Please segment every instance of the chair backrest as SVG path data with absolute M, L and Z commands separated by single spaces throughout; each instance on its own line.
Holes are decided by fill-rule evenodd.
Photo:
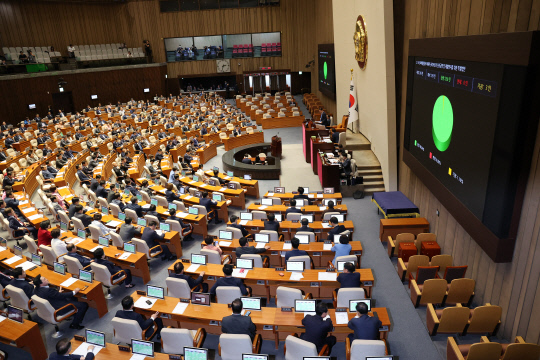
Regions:
M 149 195 L 146 191 L 142 191 L 141 189 L 140 193 L 142 197 L 142 200 L 148 203 L 152 202 L 151 201 L 151 199 Z
M 218 286 L 216 289 L 216 293 L 217 303 L 224 304 L 228 304 L 232 303 L 233 300 L 241 297 L 242 295 L 240 288 L 235 286 Z
M 340 256 L 336 258 L 336 265 L 338 261 L 343 261 L 354 262 L 356 268 L 359 268 L 358 259 L 356 255 L 343 255 L 345 256 Z
M 502 346 L 500 343 L 492 342 L 485 343 L 476 343 L 471 345 L 468 352 L 466 360 L 480 360 L 495 359 L 499 359 L 502 352 Z
M 226 229 L 225 230 L 234 232 L 233 233 L 233 237 L 234 239 L 238 239 L 242 237 L 243 237 L 242 232 L 240 229 L 232 227 L 226 227 Z
M 401 233 L 397 235 L 395 241 L 395 248 L 398 249 L 399 249 L 399 244 L 402 242 L 414 242 L 415 240 L 415 235 L 411 233 Z
M 68 216 L 65 211 L 60 211 L 60 210 L 56 212 L 60 217 L 61 221 L 68 224 L 70 223 L 70 220 Z
M 470 313 L 470 309 L 465 307 L 451 307 L 443 309 L 442 314 L 439 321 L 439 326 L 437 330 L 440 333 L 461 333 L 464 329 L 468 322 Z
M 83 267 L 78 259 L 67 255 L 66 254 L 63 258 L 66 265 L 67 265 L 67 269 L 68 273 L 78 275 L 80 269 L 83 269 Z
M 447 297 L 445 301 L 447 304 L 468 303 L 474 293 L 475 283 L 475 279 L 461 278 L 459 279 L 454 279 L 451 283 L 447 293 Z
M 109 205 L 106 199 L 101 197 L 98 197 L 98 202 L 100 207 L 107 207 L 108 209 L 108 205 Z
M 286 214 L 286 220 L 289 221 L 299 221 L 301 217 L 302 214 L 300 213 L 291 213 L 293 212 Z
M 191 290 L 186 280 L 170 277 L 166 278 L 166 283 L 168 291 L 168 296 L 177 298 L 190 299 L 191 297 Z
M 429 257 L 425 255 L 414 255 L 409 258 L 409 260 L 407 268 L 407 272 L 416 272 L 418 267 L 421 266 L 429 266 Z
M 84 224 L 83 224 L 82 220 L 79 219 L 74 216 L 72 219 L 72 220 L 75 230 L 85 230 Z
M 52 266 L 56 260 L 56 255 L 53 249 L 49 246 L 44 245 L 40 245 L 39 248 L 43 255 L 43 263 Z
M 194 208 L 198 208 L 199 210 L 199 214 L 201 215 L 205 215 L 205 217 L 208 213 L 206 207 L 201 205 L 193 205 Z
M 27 235 L 24 235 L 24 240 L 27 246 L 27 251 L 28 251 L 33 254 L 37 254 L 38 252 L 38 247 L 36 241 L 31 238 Z
M 484 305 L 476 308 L 472 311 L 472 315 L 470 319 L 469 326 L 466 333 L 476 333 L 493 332 L 500 321 L 502 314 L 502 307 L 495 305 Z
M 49 301 L 42 298 L 36 295 L 32 295 L 32 300 L 37 309 L 37 315 L 42 319 L 52 324 L 56 324 L 58 323 L 55 319 L 54 314 L 55 310 L 52 306 Z
M 257 210 L 253 210 L 255 211 L 252 211 L 253 216 L 253 220 L 264 220 L 268 217 L 267 216 L 266 212 Z
M 173 203 L 177 205 L 177 211 L 186 212 L 187 212 L 187 210 L 183 202 L 176 200 L 174 200 Z
M 305 265 L 305 269 L 310 269 L 312 268 L 311 263 L 311 257 L 308 255 L 303 255 L 301 256 L 295 256 L 289 257 L 289 260 L 287 261 L 304 261 Z
M 420 303 L 423 304 L 431 303 L 436 304 L 441 304 L 446 294 L 447 284 L 446 280 L 442 279 L 426 279 L 423 285 L 421 298 Z
M 98 281 L 99 281 L 104 285 L 109 287 L 113 285 L 111 282 L 111 274 L 107 267 L 103 265 L 92 262 L 91 265 L 92 270 L 94 273 L 94 278 Z
M 112 242 L 112 246 L 123 248 L 123 244 L 124 242 L 120 235 L 118 233 L 114 232 L 110 232 L 109 234 L 111 237 Z
M 168 202 L 165 197 L 156 195 L 155 198 L 156 199 L 158 200 L 158 206 L 162 206 L 166 208 L 168 207 Z
M 88 227 L 91 233 L 91 238 L 94 240 L 98 240 L 100 236 L 102 236 L 103 235 L 101 229 L 98 227 L 92 224 L 91 223 Z
M 27 311 L 30 311 L 28 304 L 29 304 L 29 300 L 25 292 L 21 289 L 17 287 L 11 285 L 7 285 L 5 289 L 9 295 L 11 300 L 11 305 L 17 307 L 21 308 Z
M 150 258 L 149 248 L 146 242 L 140 239 L 135 239 L 135 238 L 131 240 L 136 246 L 136 251 L 139 252 L 146 254 L 147 258 Z
M 170 225 L 170 230 L 173 231 L 177 231 L 180 235 L 182 230 L 180 225 L 178 221 L 174 220 L 165 220 L 165 223 Z
M 254 261 L 254 267 L 258 268 L 262 268 L 263 266 L 263 261 L 261 255 L 257 254 L 244 254 L 240 256 L 240 258 L 245 259 L 253 259 Z
M 297 231 L 295 235 L 307 235 L 309 238 L 309 242 L 316 242 L 316 238 L 315 233 L 311 232 L 303 232 L 299 231 L 298 233 Z
M 140 326 L 137 321 L 125 319 L 114 317 L 111 321 L 113 327 L 114 333 L 114 337 L 115 341 L 123 343 L 131 344 L 131 339 L 142 340 L 142 330 Z
M 365 299 L 365 292 L 363 288 L 342 288 L 338 290 L 337 297 L 337 307 L 344 307 L 348 308 L 349 306 L 349 300 L 364 299 Z
M 351 355 L 350 360 L 365 360 L 366 357 L 381 357 L 385 356 L 386 347 L 384 341 L 380 340 L 354 340 L 351 344 L 350 353 Z
M 278 308 L 283 307 L 294 307 L 294 301 L 298 299 L 299 300 L 303 298 L 302 291 L 299 289 L 282 286 L 278 286 L 276 290 L 276 305 Z
M 420 233 L 419 235 L 418 233 L 415 243 L 417 247 L 418 253 L 419 254 L 420 254 L 422 241 L 423 242 L 426 241 L 432 242 L 436 242 L 437 238 L 436 239 L 436 234 L 430 233 Z
M 184 347 L 193 347 L 193 337 L 191 331 L 187 329 L 167 328 L 163 328 L 161 331 L 162 348 L 162 352 L 170 354 L 184 354 Z
M 336 212 L 338 211 L 334 212 L 329 212 L 324 214 L 323 219 L 324 220 L 330 220 L 330 218 L 336 215 L 340 215 L 340 212 Z
M 156 216 L 152 215 L 146 215 L 145 214 L 144 219 L 146 219 L 147 223 L 150 223 L 152 221 L 157 222 L 159 224 L 160 222 L 158 218 Z
M 452 282 L 455 279 L 463 278 L 465 275 L 468 267 L 469 266 L 466 265 L 462 266 L 447 266 L 444 273 L 444 277 L 448 282 Z
M 111 213 L 114 217 L 118 218 L 118 215 L 121 211 L 120 207 L 117 204 L 111 203 L 109 205 L 111 212 Z
M 137 223 L 138 219 L 138 217 L 135 211 L 131 209 L 125 208 L 124 211 L 127 217 L 131 218 L 133 221 L 133 223 Z
M 243 353 L 250 353 L 252 350 L 252 344 L 250 336 L 245 334 L 221 334 L 219 338 L 219 343 L 221 350 L 221 356 L 220 354 L 222 360 L 234 360 L 241 359 Z
M 278 231 L 270 230 L 260 230 L 259 233 L 262 234 L 268 234 L 270 238 L 270 241 L 279 241 L 279 236 L 277 232 Z
M 540 345 L 529 343 L 514 343 L 508 345 L 501 360 L 536 360 L 540 358 Z
M 438 266 L 420 266 L 417 268 L 416 277 L 416 281 L 418 285 L 424 284 L 425 280 L 432 279 L 436 278 L 438 270 Z
M 218 251 L 217 250 L 201 249 L 200 252 L 200 254 L 207 255 L 208 261 L 208 263 L 221 265 L 222 264 L 221 257 Z
M 314 343 L 306 341 L 291 335 L 288 335 L 285 341 L 286 350 L 285 353 L 285 360 L 296 360 L 301 359 L 305 356 L 318 356 L 316 345 Z
M 441 254 L 443 255 L 437 255 L 432 257 L 430 264 L 432 266 L 439 266 L 439 272 L 443 274 L 444 274 L 446 269 L 448 266 L 452 266 L 452 262 L 453 260 L 451 255 L 445 254 Z

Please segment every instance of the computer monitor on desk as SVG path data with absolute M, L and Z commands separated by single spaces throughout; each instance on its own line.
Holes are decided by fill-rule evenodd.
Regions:
M 294 237 L 298 239 L 300 244 L 309 244 L 310 240 L 310 236 L 309 235 L 299 234 L 295 234 L 295 236 Z
M 154 344 L 152 341 L 148 341 L 138 340 L 132 339 L 131 342 L 132 353 L 134 354 L 141 355 L 149 357 L 154 357 Z
M 287 261 L 286 264 L 286 271 L 293 272 L 303 272 L 305 269 L 305 262 L 303 261 Z
M 349 312 L 354 313 L 356 313 L 357 312 L 356 307 L 358 303 L 364 303 L 367 305 L 368 311 L 371 311 L 372 305 L 372 299 L 360 299 L 356 300 L 349 300 Z
M 295 299 L 295 312 L 315 312 L 316 306 L 316 300 L 312 299 L 308 300 L 302 299 Z
M 101 347 L 105 347 L 105 334 L 102 332 L 97 331 L 89 329 L 86 329 L 86 342 L 92 345 L 98 346 Z
M 269 198 L 262 198 L 261 201 L 261 205 L 268 206 L 272 206 L 273 204 L 273 199 Z
M 185 347 L 184 348 L 184 360 L 208 360 L 208 349 L 201 348 Z
M 253 219 L 253 213 L 249 212 L 241 212 L 240 215 L 240 219 L 243 220 L 252 221 Z

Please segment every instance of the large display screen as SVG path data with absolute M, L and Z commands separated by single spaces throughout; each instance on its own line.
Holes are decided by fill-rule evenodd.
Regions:
M 318 61 L 319 83 L 319 91 L 325 95 L 334 99 L 336 96 L 335 64 L 334 44 L 318 44 Z
M 408 148 L 411 154 L 425 167 L 477 217 L 482 220 L 486 197 L 499 105 L 499 90 L 502 79 L 504 66 L 500 64 L 491 64 L 416 57 L 414 61 L 414 71 L 411 122 Z

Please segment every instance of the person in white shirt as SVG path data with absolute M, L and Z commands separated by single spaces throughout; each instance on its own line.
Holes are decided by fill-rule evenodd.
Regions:
M 106 227 L 102 222 L 101 219 L 102 219 L 102 215 L 98 213 L 95 213 L 94 215 L 94 219 L 91 224 L 91 225 L 95 226 L 100 229 L 102 235 L 101 236 L 111 239 L 111 237 L 108 232 L 112 231 Z
M 76 50 L 74 46 L 71 43 L 68 47 L 68 53 L 70 58 L 74 58 L 75 56 L 74 51 Z
M 68 252 L 66 243 L 63 240 L 59 239 L 61 232 L 59 228 L 56 228 L 51 231 L 52 240 L 51 242 L 51 246 L 56 256 L 58 257 L 67 253 Z M 59 262 L 63 260 L 63 258 L 59 258 Z

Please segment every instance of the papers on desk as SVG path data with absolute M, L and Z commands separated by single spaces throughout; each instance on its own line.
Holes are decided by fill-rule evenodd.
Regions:
M 270 192 L 266 195 L 270 197 L 274 196 L 274 193 L 273 192 Z
M 9 265 L 14 263 L 22 259 L 20 256 L 15 255 L 15 256 L 12 257 L 4 261 L 5 264 Z
M 246 269 L 242 269 L 234 268 L 233 271 L 232 276 L 235 277 L 242 278 L 246 278 L 247 274 L 250 271 Z
M 185 200 L 189 200 L 194 196 L 188 195 L 186 195 L 184 199 Z
M 57 188 L 57 190 L 68 189 L 68 187 L 66 186 L 61 187 Z
M 308 194 L 309 199 L 310 198 L 314 198 L 315 196 L 315 194 Z
M 318 280 L 321 281 L 336 281 L 337 279 L 337 273 L 333 272 L 319 272 L 318 275 Z
M 135 302 L 134 307 L 144 309 L 151 309 L 157 300 L 158 299 L 145 297 L 141 297 Z M 150 301 L 151 303 L 152 304 L 148 304 L 147 301 Z
M 88 347 L 93 344 L 86 343 L 88 342 L 84 342 L 70 355 L 74 355 L 85 356 L 88 352 Z M 95 355 L 103 348 L 99 346 L 94 346 L 94 348 L 92 352 Z
M 185 303 L 179 302 L 175 307 L 172 312 L 174 314 L 183 314 L 185 310 L 189 304 L 187 303 Z
M 291 250 L 292 248 L 292 244 L 290 243 L 285 243 L 287 244 L 283 244 L 283 250 Z
M 181 217 L 179 218 L 184 218 L 188 216 L 190 214 L 182 212 L 178 212 L 177 214 L 176 212 L 176 216 Z
M 0 246 L 0 252 L 3 251 L 8 250 L 4 247 Z
M 20 267 L 25 271 L 26 271 L 31 268 L 35 266 L 37 266 L 31 262 L 27 261 L 15 267 Z
M 332 247 L 332 244 L 323 244 L 323 250 L 326 251 L 331 251 Z
M 34 207 L 30 207 L 30 208 L 23 209 L 22 212 L 25 214 L 36 210 Z
M 23 200 L 25 201 L 21 201 L 20 200 L 19 205 L 24 205 L 29 203 L 29 201 L 27 200 Z
M 65 241 L 68 243 L 72 243 L 72 244 L 76 245 L 81 242 L 85 240 L 84 239 L 77 237 L 73 237 L 75 238 L 72 238 L 68 240 Z
M 260 205 L 262 206 L 259 206 L 258 210 L 263 210 L 267 208 L 269 206 L 264 205 Z
M 92 253 L 99 248 L 103 248 L 103 246 L 99 245 L 95 247 L 90 250 L 91 253 L 92 251 Z
M 200 186 L 204 188 L 208 186 L 208 184 L 202 184 L 202 185 Z
M 33 220 L 35 220 L 43 217 L 42 214 L 34 214 L 36 215 L 29 216 L 28 219 L 32 221 Z
M 132 253 L 126 252 L 125 252 L 117 258 L 120 260 L 126 260 L 131 254 Z
M 329 223 L 322 223 L 322 227 L 325 228 L 330 228 L 331 227 Z
M 229 180 L 232 178 L 229 176 L 225 176 L 224 179 Z
M 348 316 L 348 312 L 336 312 L 335 314 L 336 320 L 336 324 L 340 325 L 343 324 L 348 324 L 349 321 Z
M 304 318 L 309 315 L 311 316 L 315 316 L 316 314 L 316 312 L 304 312 Z
M 229 241 L 219 241 L 219 246 L 222 246 L 227 247 L 231 245 L 233 243 Z
M 198 264 L 194 264 L 190 265 L 187 269 L 186 272 L 196 272 L 198 269 L 200 265 Z
M 161 236 L 163 235 L 163 231 L 161 230 L 155 230 L 158 235 Z
M 317 194 L 317 198 L 323 198 L 324 196 L 324 194 Z
M 145 355 L 133 354 L 130 358 L 130 360 L 143 360 L 147 357 Z
M 293 281 L 297 281 L 303 278 L 304 278 L 302 273 L 300 272 L 292 272 L 290 276 L 289 280 Z
M 62 287 L 68 287 L 74 283 L 79 279 L 75 278 L 71 277 L 73 278 L 70 278 L 66 280 L 59 285 Z
M 222 186 L 219 190 L 219 192 L 223 192 L 227 190 L 227 188 L 223 187 Z
M 5 319 L 6 321 L 6 317 L 5 317 L 1 315 L 0 316 L 0 322 L 4 321 Z
M 141 207 L 146 210 L 150 208 L 151 204 L 146 204 Z
M 165 194 L 166 190 L 167 189 L 159 189 L 161 190 L 156 190 L 159 192 L 163 194 Z
M 239 223 L 239 225 L 247 225 L 248 221 L 249 220 L 241 220 Z
M 322 211 L 326 210 L 326 206 L 319 206 L 319 210 Z
M 264 243 L 258 243 L 256 244 L 256 248 L 260 249 L 258 248 L 264 248 L 266 244 Z
M 193 184 L 197 182 L 193 180 L 192 180 L 188 182 L 190 183 L 188 184 Z
M 106 226 L 111 227 L 117 227 L 117 226 L 122 224 L 122 222 L 113 220 L 105 224 Z

